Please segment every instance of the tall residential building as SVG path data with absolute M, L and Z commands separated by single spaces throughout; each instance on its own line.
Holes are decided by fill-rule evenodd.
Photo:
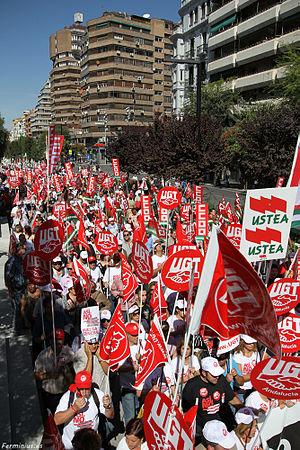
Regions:
M 50 57 L 52 61 L 53 67 L 50 73 L 50 81 L 51 85 L 50 90 L 52 102 L 51 110 L 52 114 L 51 123 L 57 126 L 57 131 L 60 133 L 63 127 L 69 128 L 71 135 L 74 139 L 80 139 L 81 135 L 81 113 L 80 108 L 81 104 L 80 83 L 80 62 L 82 46 L 82 38 L 85 32 L 85 28 L 82 24 L 83 20 L 83 15 L 77 12 L 74 16 L 74 24 L 56 32 L 50 36 Z
M 9 140 L 12 141 L 17 140 L 21 137 L 27 137 L 31 138 L 32 136 L 31 123 L 32 117 L 34 113 L 34 110 L 26 110 L 25 112 L 24 110 L 22 117 L 13 119 L 13 125 L 9 135 Z
M 223 79 L 230 81 L 232 89 L 239 90 L 246 99 L 256 100 L 270 95 L 268 91 L 264 89 L 277 79 L 284 76 L 284 70 L 277 67 L 277 58 L 283 47 L 300 41 L 300 0 L 263 0 L 234 0 L 230 1 L 220 0 L 213 2 L 213 8 L 209 18 L 210 35 L 208 47 L 209 47 L 210 61 L 208 65 L 208 70 L 210 81 Z
M 211 0 L 181 0 L 179 12 L 181 19 L 180 25 L 176 28 L 172 38 L 174 45 L 174 58 L 177 62 L 173 66 L 173 112 L 179 117 L 185 102 L 188 98 L 190 92 L 195 90 L 197 78 L 197 69 L 196 64 L 180 64 L 178 60 L 183 59 L 187 61 L 196 62 L 201 59 L 201 76 L 203 81 L 207 79 L 206 70 L 206 62 L 203 56 L 205 54 L 208 40 L 208 18 L 211 8 Z
M 142 17 L 124 13 L 106 12 L 101 17 L 91 20 L 87 24 L 87 31 L 84 42 L 81 63 L 81 88 L 83 100 L 82 109 L 82 126 L 85 143 L 91 145 L 98 141 L 103 141 L 119 132 L 123 127 L 131 125 L 141 125 L 152 122 L 155 114 L 172 114 L 172 91 L 171 60 L 173 52 L 173 47 L 170 39 L 173 29 L 173 22 L 161 19 L 151 19 L 148 14 Z
M 38 101 L 31 118 L 31 129 L 33 138 L 36 138 L 41 132 L 46 131 L 51 121 L 51 108 L 50 85 L 50 80 L 48 79 L 43 86 L 38 97 Z

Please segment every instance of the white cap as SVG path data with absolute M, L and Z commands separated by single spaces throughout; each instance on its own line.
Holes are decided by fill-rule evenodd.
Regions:
M 82 259 L 87 259 L 88 257 L 88 255 L 87 251 L 81 251 L 80 256 Z
M 256 417 L 253 412 L 252 409 L 245 407 L 240 409 L 239 410 L 235 415 L 235 419 L 237 424 L 247 424 L 245 425 L 251 424 Z
M 110 320 L 111 318 L 111 312 L 108 310 L 104 310 L 100 311 L 100 319 L 105 319 Z
M 128 313 L 131 314 L 139 310 L 139 309 L 138 305 L 135 304 L 133 305 L 129 308 Z
M 132 230 L 132 228 L 130 224 L 125 224 L 124 228 L 126 229 L 124 230 L 131 232 Z
M 250 344 L 257 343 L 257 342 L 258 341 L 253 338 L 245 334 L 241 334 L 240 337 L 246 344 Z
M 175 305 L 175 309 L 176 307 L 180 309 L 185 309 L 187 308 L 187 304 L 186 300 L 181 299 L 177 299 L 179 300 L 176 300 Z
M 224 372 L 223 368 L 219 365 L 219 363 L 217 359 L 212 357 L 206 357 L 201 360 L 201 367 L 204 371 L 208 371 L 211 375 L 216 377 L 222 375 Z
M 58 262 L 62 262 L 62 260 L 60 256 L 58 256 L 53 259 L 53 263 Z
M 87 230 L 85 234 L 86 234 L 87 237 L 89 237 L 93 234 L 92 231 L 88 230 Z
M 234 435 L 234 431 L 228 432 L 226 425 L 222 422 L 218 420 L 211 420 L 204 425 L 203 432 L 204 438 L 211 443 L 217 444 L 221 446 L 226 449 L 231 449 L 235 447 L 236 441 Z

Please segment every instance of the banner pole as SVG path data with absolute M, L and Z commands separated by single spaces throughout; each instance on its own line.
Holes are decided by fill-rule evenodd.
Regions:
M 142 309 L 142 303 L 143 289 L 143 285 L 141 282 L 140 296 L 139 307 L 139 323 L 138 325 L 139 331 L 139 335 L 140 334 L 141 327 Z M 140 337 L 138 334 L 138 354 L 140 350 L 140 345 L 141 341 Z
M 177 292 L 173 308 L 172 312 L 172 316 L 174 315 L 176 303 L 178 299 L 179 296 L 179 292 Z M 166 341 L 168 344 L 168 342 L 170 335 L 171 331 L 171 327 L 170 325 L 168 332 Z
M 53 348 L 54 352 L 54 356 L 55 368 L 57 364 L 57 351 L 56 346 L 55 327 L 54 306 L 54 301 L 52 285 L 52 272 L 51 261 L 49 261 L 50 280 L 50 284 L 51 300 L 51 304 L 52 322 L 53 340 L 54 347 Z
M 45 333 L 44 320 L 44 310 L 43 301 L 43 297 L 41 297 L 41 314 L 42 326 L 42 330 L 44 338 L 43 345 L 44 345 L 44 349 L 46 349 Z

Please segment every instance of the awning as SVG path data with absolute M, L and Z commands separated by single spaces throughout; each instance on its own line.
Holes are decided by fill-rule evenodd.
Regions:
M 217 23 L 217 24 L 210 28 L 210 34 L 213 34 L 217 32 L 221 29 L 228 25 L 230 25 L 235 22 L 236 18 L 236 14 L 233 15 L 226 19 L 221 22 Z

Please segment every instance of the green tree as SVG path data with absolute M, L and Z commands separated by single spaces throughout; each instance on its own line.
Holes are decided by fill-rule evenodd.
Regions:
M 46 153 L 46 131 L 42 132 L 42 134 L 41 132 L 37 138 L 33 140 L 30 153 L 26 156 L 31 159 L 38 161 L 45 159 Z
M 242 184 L 246 184 L 248 188 L 255 187 L 275 187 L 278 176 L 282 176 L 287 179 L 291 169 L 298 133 L 300 129 L 300 108 L 283 101 L 275 104 L 271 103 L 254 106 L 239 122 L 233 130 L 227 130 L 227 136 L 223 134 L 223 144 L 221 158 L 224 164 L 231 164 L 237 162 L 241 172 Z
M 201 95 L 201 110 L 203 114 L 214 116 L 218 119 L 223 126 L 228 126 L 233 124 L 236 120 L 236 106 L 243 104 L 243 101 L 239 94 L 229 89 L 224 81 L 221 80 L 216 82 L 210 83 L 202 86 Z M 189 94 L 183 112 L 188 115 L 196 115 L 196 102 L 197 104 L 196 94 L 193 89 Z
M 0 158 L 2 159 L 7 150 L 8 142 L 8 133 L 4 126 L 4 120 L 0 115 Z
M 287 99 L 293 103 L 300 104 L 300 48 L 290 46 L 283 48 L 283 54 L 279 58 L 278 63 L 278 67 L 285 67 L 285 76 L 276 83 L 274 88 L 275 92 L 279 97 L 283 97 Z

